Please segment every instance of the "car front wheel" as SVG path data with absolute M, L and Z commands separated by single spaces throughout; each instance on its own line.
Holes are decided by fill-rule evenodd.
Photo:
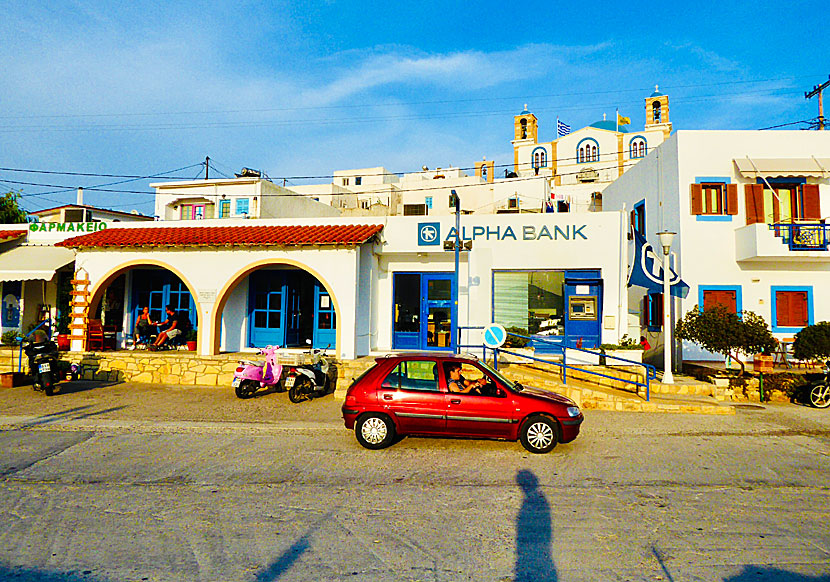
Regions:
M 532 453 L 539 454 L 547 453 L 556 446 L 558 439 L 558 430 L 555 422 L 549 418 L 544 416 L 532 416 L 526 420 L 521 429 L 520 434 L 520 440 L 525 449 Z
M 361 417 L 355 425 L 355 432 L 357 440 L 363 447 L 374 450 L 385 448 L 392 444 L 395 437 L 395 427 L 392 421 L 385 415 L 373 413 L 369 413 Z

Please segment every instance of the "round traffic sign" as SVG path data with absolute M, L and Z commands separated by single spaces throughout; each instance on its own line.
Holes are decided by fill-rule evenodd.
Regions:
M 493 323 L 485 327 L 483 334 L 483 342 L 486 347 L 493 349 L 501 347 L 504 343 L 507 337 L 507 333 L 505 329 L 502 325 Z

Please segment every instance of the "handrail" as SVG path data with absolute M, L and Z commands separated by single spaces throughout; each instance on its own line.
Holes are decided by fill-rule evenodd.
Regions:
M 51 324 L 51 320 L 49 319 L 44 320 L 27 333 L 25 336 L 20 337 L 19 348 L 18 374 L 22 372 L 22 361 L 23 341 L 33 334 L 37 330 L 42 326 L 46 324 Z
M 614 380 L 622 380 L 628 383 L 646 387 L 646 401 L 650 400 L 650 380 L 656 379 L 657 373 L 655 366 L 617 356 L 609 355 L 602 351 L 594 351 L 582 348 L 571 348 L 554 341 L 538 337 L 533 337 L 507 332 L 508 335 L 525 339 L 549 343 L 561 351 L 562 355 L 562 362 L 547 360 L 498 348 L 494 350 L 494 366 L 498 371 L 498 356 L 500 352 L 561 367 L 563 383 L 567 384 L 567 369 L 576 370 L 581 372 Z M 568 349 L 582 352 L 606 359 L 613 359 L 643 367 L 645 369 L 644 382 L 625 379 L 578 367 L 567 364 L 567 353 Z
M 768 228 L 774 231 L 774 235 L 781 238 L 783 243 L 787 244 L 790 250 L 813 250 L 828 251 L 828 229 L 830 226 L 821 222 L 809 221 L 811 222 L 798 222 L 772 223 L 768 224 Z

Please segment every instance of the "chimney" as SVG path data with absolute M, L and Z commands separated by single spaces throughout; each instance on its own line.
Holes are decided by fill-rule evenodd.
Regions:
M 79 205 L 83 205 L 83 189 L 82 187 L 78 187 L 77 192 L 76 204 Z

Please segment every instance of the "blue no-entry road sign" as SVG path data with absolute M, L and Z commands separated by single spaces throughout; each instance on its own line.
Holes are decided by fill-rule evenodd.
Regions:
M 493 323 L 485 327 L 483 334 L 483 342 L 486 347 L 493 349 L 501 347 L 504 343 L 508 334 L 502 325 Z

